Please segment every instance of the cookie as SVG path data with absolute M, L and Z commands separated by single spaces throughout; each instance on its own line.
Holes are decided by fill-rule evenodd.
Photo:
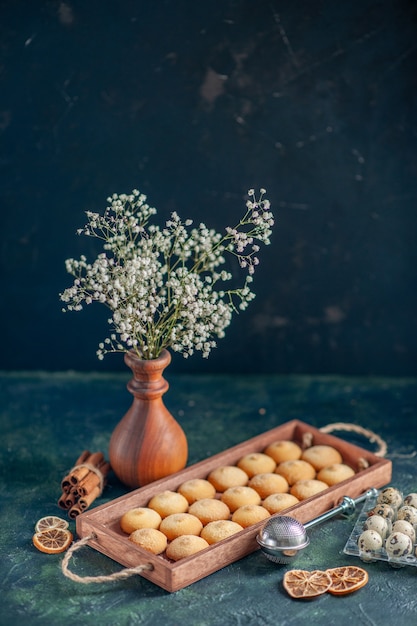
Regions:
M 176 513 L 167 516 L 162 521 L 160 525 L 159 530 L 164 533 L 169 541 L 170 541 L 182 535 L 199 535 L 203 527 L 202 522 L 194 515 L 187 513 Z
M 251 478 L 248 484 L 248 486 L 256 490 L 262 499 L 264 499 L 268 496 L 274 493 L 288 493 L 289 487 L 287 480 L 279 474 L 275 473 L 265 473 L 263 474 L 258 474 Z
M 320 444 L 318 445 L 314 445 L 304 450 L 302 454 L 301 459 L 311 464 L 317 472 L 323 468 L 335 464 L 339 464 L 343 462 L 342 456 L 338 450 L 331 446 Z
M 182 535 L 173 540 L 168 546 L 166 550 L 166 556 L 172 560 L 177 561 L 195 554 L 200 551 L 210 546 L 207 541 L 201 537 L 193 535 Z
M 167 537 L 160 530 L 149 528 L 144 528 L 136 530 L 129 535 L 129 540 L 136 545 L 154 554 L 161 554 L 167 548 Z
M 218 492 L 223 492 L 230 487 L 247 485 L 249 478 L 245 471 L 235 466 L 221 466 L 212 471 L 207 478 L 209 482 L 213 485 Z
M 194 515 L 205 525 L 212 521 L 223 520 L 229 519 L 230 515 L 230 511 L 227 505 L 220 500 L 214 499 L 202 499 L 193 503 L 188 509 L 188 513 Z
M 208 480 L 200 478 L 187 480 L 178 487 L 177 491 L 186 498 L 189 504 L 191 504 L 196 501 L 205 498 L 214 498 L 216 494 L 216 489 Z
M 309 480 L 303 480 L 299 481 L 293 485 L 290 489 L 290 493 L 301 501 L 313 496 L 328 488 L 328 486 L 325 482 L 315 479 Z
M 276 467 L 276 463 L 272 457 L 260 452 L 254 452 L 244 456 L 237 462 L 237 466 L 244 471 L 245 471 L 249 478 L 257 474 L 263 473 L 274 472 Z
M 158 512 L 146 507 L 137 507 L 124 513 L 120 521 L 120 526 L 123 532 L 129 534 L 141 528 L 151 528 L 158 529 L 162 519 Z
M 239 524 L 230 520 L 220 520 L 208 523 L 203 529 L 200 536 L 204 539 L 211 545 L 218 542 L 223 540 L 235 534 L 244 528 Z
M 274 442 L 270 444 L 265 448 L 264 453 L 272 457 L 275 461 L 278 464 L 284 461 L 291 460 L 296 460 L 301 458 L 302 450 L 300 446 L 293 441 L 285 440 L 280 440 Z
M 238 508 L 247 504 L 260 504 L 261 498 L 257 491 L 248 486 L 238 486 L 236 487 L 232 487 L 223 492 L 221 496 L 221 501 L 224 502 L 232 513 Z

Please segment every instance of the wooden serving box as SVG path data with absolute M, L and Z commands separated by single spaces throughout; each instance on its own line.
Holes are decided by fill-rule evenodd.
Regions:
M 210 471 L 222 465 L 235 465 L 242 456 L 250 453 L 263 451 L 267 445 L 277 440 L 290 440 L 301 443 L 307 432 L 312 436 L 312 445 L 321 444 L 331 445 L 339 450 L 345 462 L 357 472 L 354 476 L 286 510 L 285 514 L 305 523 L 338 505 L 343 496 L 357 497 L 371 487 L 379 488 L 390 482 L 392 473 L 392 462 L 322 431 L 298 420 L 293 420 L 202 461 L 166 478 L 161 479 L 84 513 L 76 518 L 76 529 L 80 538 L 89 537 L 88 545 L 128 568 L 146 564 L 152 565 L 153 569 L 142 571 L 141 575 L 169 592 L 175 592 L 246 556 L 259 548 L 255 537 L 266 521 L 254 524 L 231 537 L 209 547 L 194 555 L 176 562 L 171 561 L 163 555 L 154 555 L 133 544 L 120 529 L 120 517 L 130 509 L 146 505 L 152 496 L 164 490 L 175 490 L 186 480 L 194 478 L 206 478 Z M 367 461 L 368 467 L 361 469 L 363 460 Z

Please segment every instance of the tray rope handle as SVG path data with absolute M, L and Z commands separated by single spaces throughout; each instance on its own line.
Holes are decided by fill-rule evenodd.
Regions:
M 84 537 L 73 543 L 67 551 L 62 561 L 61 565 L 63 574 L 75 582 L 86 584 L 110 582 L 125 579 L 142 572 L 148 570 L 150 571 L 154 569 L 153 565 L 149 563 L 130 568 L 126 568 L 112 574 L 95 576 L 80 576 L 70 571 L 69 566 L 70 561 L 74 553 L 78 550 L 87 545 L 90 540 L 97 537 L 93 534 Z
M 385 457 L 388 449 L 384 440 L 378 435 L 372 431 L 361 426 L 350 423 L 339 422 L 335 423 L 332 423 L 318 429 L 324 433 L 330 433 L 337 431 L 355 432 L 367 438 L 371 443 L 376 445 L 377 449 L 374 453 L 376 456 Z M 307 432 L 304 436 L 303 441 L 303 447 L 306 448 L 311 446 L 313 442 L 313 438 L 312 433 Z

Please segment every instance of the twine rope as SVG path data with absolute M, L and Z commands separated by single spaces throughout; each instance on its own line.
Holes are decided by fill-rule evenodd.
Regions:
M 334 431 L 340 431 L 355 432 L 364 436 L 373 444 L 375 444 L 378 446 L 377 450 L 374 454 L 377 456 L 384 457 L 387 453 L 387 445 L 383 439 L 378 435 L 372 431 L 361 426 L 349 423 L 338 422 L 336 423 L 329 424 L 319 429 L 322 432 L 326 433 L 330 433 Z
M 69 563 L 74 553 L 75 552 L 84 546 L 92 539 L 96 538 L 96 535 L 92 534 L 80 539 L 69 548 L 64 557 L 61 564 L 63 574 L 75 582 L 86 584 L 97 583 L 101 583 L 122 580 L 147 570 L 153 570 L 153 565 L 149 563 L 134 567 L 122 570 L 109 575 L 93 576 L 87 576 L 83 577 L 76 574 L 69 570 Z
M 74 470 L 85 468 L 92 472 L 98 477 L 99 481 L 99 488 L 100 492 L 99 495 L 101 495 L 103 491 L 104 485 L 104 478 L 103 474 L 100 470 L 99 468 L 92 464 L 88 463 L 82 463 L 75 466 L 71 469 L 70 474 L 71 474 L 76 471 Z

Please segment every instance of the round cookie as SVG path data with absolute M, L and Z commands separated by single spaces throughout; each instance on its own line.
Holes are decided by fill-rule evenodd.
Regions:
M 158 529 L 162 519 L 158 512 L 146 507 L 137 507 L 124 513 L 120 521 L 120 526 L 123 532 L 130 535 L 133 532 L 141 528 L 151 528 Z
M 175 561 L 188 557 L 210 546 L 207 541 L 201 537 L 193 535 L 182 535 L 173 540 L 168 546 L 166 550 L 166 556 Z
M 219 520 L 208 523 L 203 529 L 200 536 L 204 539 L 211 545 L 229 537 L 244 529 L 240 524 L 239 524 L 230 520 Z
M 263 506 L 250 504 L 239 507 L 233 514 L 232 517 L 232 521 L 237 523 L 244 528 L 252 525 L 269 517 L 270 517 L 270 513 Z
M 274 442 L 270 444 L 265 448 L 264 453 L 272 457 L 275 461 L 278 464 L 284 461 L 291 460 L 295 460 L 300 459 L 302 454 L 302 450 L 300 446 L 292 441 L 284 440 L 280 440 Z
M 199 535 L 203 527 L 202 522 L 194 515 L 187 513 L 176 513 L 167 516 L 162 521 L 160 525 L 159 530 L 164 533 L 169 541 L 170 541 L 182 535 Z
M 320 470 L 315 478 L 324 482 L 329 486 L 331 486 L 348 479 L 355 475 L 354 470 L 349 466 L 345 464 L 342 463 L 338 464 L 333 464 L 325 467 Z
M 210 522 L 220 520 L 227 520 L 230 516 L 230 511 L 227 505 L 220 500 L 214 499 L 202 499 L 193 503 L 188 509 L 188 513 L 197 517 L 204 526 Z
M 277 494 L 272 494 L 266 497 L 262 504 L 262 505 L 271 515 L 277 513 L 281 512 L 297 504 L 300 501 L 294 495 L 287 493 L 275 493 Z
M 316 471 L 320 471 L 323 468 L 335 464 L 339 464 L 343 462 L 340 452 L 333 447 L 328 445 L 318 444 L 319 445 L 314 445 L 304 450 L 302 454 L 301 459 L 308 462 L 314 467 Z
M 179 493 L 168 490 L 166 490 L 153 496 L 148 503 L 148 507 L 158 512 L 162 519 L 173 513 L 183 513 L 187 511 L 188 507 L 188 502 L 186 498 Z
M 268 496 L 274 493 L 284 493 L 288 492 L 289 486 L 287 481 L 282 475 L 275 473 L 265 473 L 261 474 L 258 474 L 251 478 L 248 484 L 248 486 L 256 490 L 262 499 L 264 499 Z
M 238 486 L 236 487 L 232 487 L 223 492 L 221 496 L 221 501 L 224 502 L 232 513 L 242 506 L 248 504 L 260 504 L 261 498 L 257 491 L 248 486 Z
M 250 478 L 257 474 L 263 473 L 274 472 L 276 467 L 276 463 L 272 457 L 260 452 L 254 452 L 244 456 L 238 461 L 237 466 L 244 471 Z
M 305 460 L 299 459 L 297 460 L 291 460 L 285 461 L 279 464 L 276 469 L 276 473 L 284 477 L 290 486 L 301 480 L 315 479 L 316 472 L 313 466 Z
M 205 498 L 214 498 L 216 494 L 215 488 L 208 480 L 200 478 L 192 479 L 186 481 L 180 485 L 177 491 L 186 498 L 189 504 L 191 504 L 198 500 Z
M 221 466 L 211 471 L 207 479 L 215 488 L 219 492 L 223 492 L 230 487 L 247 485 L 249 478 L 245 471 L 235 466 Z
M 154 554 L 160 554 L 167 548 L 167 538 L 160 530 L 149 528 L 143 528 L 134 531 L 129 537 L 129 540 L 133 542 L 136 545 Z
M 299 481 L 293 485 L 290 489 L 290 493 L 296 497 L 300 500 L 304 500 L 317 494 L 323 491 L 329 487 L 325 482 L 315 479 L 310 480 L 303 480 Z

